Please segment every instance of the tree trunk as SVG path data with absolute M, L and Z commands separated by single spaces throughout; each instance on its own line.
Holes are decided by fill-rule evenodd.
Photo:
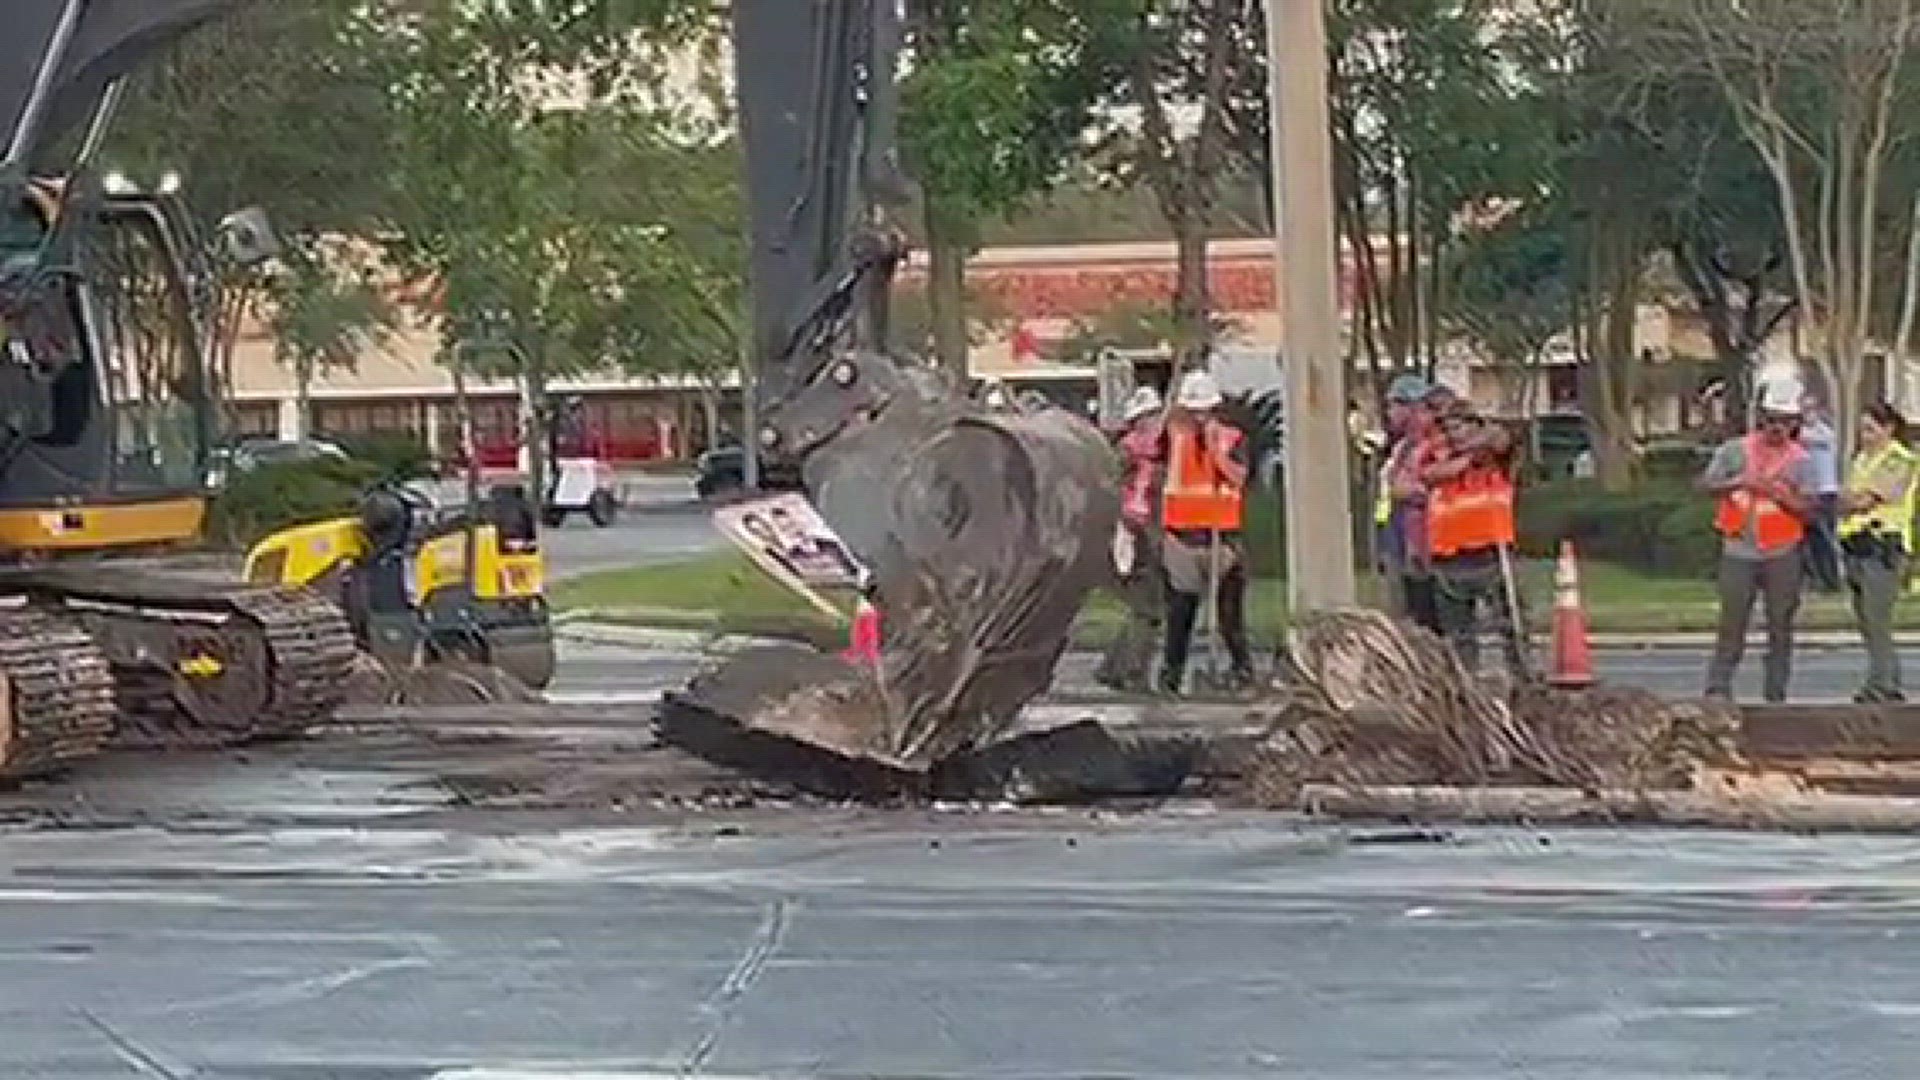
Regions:
M 1920 194 L 1915 195 L 1910 216 L 1908 242 L 1905 258 L 1903 293 L 1889 368 L 1887 395 L 1903 412 L 1912 412 L 1915 407 L 1915 397 L 1920 391 L 1910 370 L 1911 345 L 1917 313 L 1920 313 Z
M 969 341 L 965 289 L 966 264 L 970 246 L 963 240 L 964 230 L 938 204 L 934 196 L 929 193 L 924 217 L 928 243 L 929 264 L 927 295 L 935 357 L 938 364 L 963 382 L 969 375 Z
M 1182 212 L 1171 216 L 1177 244 L 1177 272 L 1173 311 L 1176 350 L 1183 364 L 1192 364 L 1212 341 L 1212 326 L 1207 285 L 1208 240 L 1204 215 L 1187 208 Z
M 549 491 L 548 396 L 542 343 L 537 340 L 525 354 L 522 375 L 526 404 L 526 424 L 525 443 L 528 455 L 528 476 L 529 494 L 537 507 L 545 507 Z
M 706 445 L 709 450 L 716 449 L 719 445 L 721 426 L 721 412 L 718 389 L 710 382 L 702 381 L 700 385 L 700 398 L 706 435 Z
M 743 469 L 743 483 L 750 490 L 757 490 L 761 483 L 761 451 L 757 371 L 750 349 L 743 344 L 741 368 L 741 394 Z
M 311 385 L 315 375 L 314 362 L 310 357 L 295 357 L 293 369 L 295 385 L 295 424 L 294 439 L 303 441 L 311 437 L 313 430 L 313 421 L 311 395 Z
M 1635 464 L 1632 398 L 1640 376 L 1636 337 L 1640 247 L 1628 236 L 1596 236 L 1588 278 L 1606 286 L 1599 310 L 1588 313 L 1593 332 L 1582 385 L 1584 406 L 1593 440 L 1596 477 L 1606 491 L 1626 491 L 1634 481 Z

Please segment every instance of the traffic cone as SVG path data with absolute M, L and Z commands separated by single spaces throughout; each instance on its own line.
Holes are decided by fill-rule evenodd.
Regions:
M 857 666 L 877 669 L 881 661 L 881 628 L 879 610 L 864 596 L 858 601 L 852 622 L 849 647 L 840 654 L 844 660 Z
M 1555 577 L 1556 595 L 1552 639 L 1552 656 L 1548 681 L 1550 685 L 1563 688 L 1581 688 L 1591 686 L 1596 682 L 1585 613 L 1580 593 L 1577 559 L 1571 541 L 1563 541 Z

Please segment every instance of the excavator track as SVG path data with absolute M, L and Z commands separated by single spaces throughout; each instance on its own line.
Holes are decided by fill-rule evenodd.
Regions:
M 0 779 L 24 779 L 58 772 L 99 752 L 113 735 L 116 711 L 113 672 L 104 652 L 77 622 L 25 607 L 0 611 L 0 694 L 5 698 L 0 710 Z
M 42 611 L 64 613 L 85 630 L 111 666 L 118 714 L 112 744 L 128 748 L 186 748 L 226 746 L 297 735 L 330 715 L 344 697 L 356 650 L 349 623 L 338 607 L 311 591 L 243 586 L 192 572 L 117 565 L 111 575 L 60 568 L 40 571 L 12 581 Z

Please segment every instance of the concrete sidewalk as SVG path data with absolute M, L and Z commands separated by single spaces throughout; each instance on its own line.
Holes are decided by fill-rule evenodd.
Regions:
M 680 627 L 638 625 L 625 619 L 645 620 L 645 612 L 600 612 L 588 610 L 561 613 L 555 618 L 564 636 L 593 643 L 664 649 L 704 648 L 728 651 L 766 642 L 750 635 L 720 634 Z M 1713 648 L 1714 634 L 1701 632 L 1631 633 L 1591 633 L 1590 642 L 1595 649 L 1616 652 L 1665 651 L 1705 651 Z M 1851 651 L 1861 648 L 1857 632 L 1840 630 L 1807 630 L 1796 633 L 1795 646 L 1800 650 Z M 1896 634 L 1896 644 L 1902 648 L 1920 648 L 1920 631 Z M 1749 647 L 1765 646 L 1764 632 L 1749 634 Z M 691 617 L 698 613 L 675 613 Z M 601 621 L 611 615 L 616 621 Z
M 1593 632 L 1589 636 L 1593 648 L 1620 651 L 1653 650 L 1708 650 L 1713 647 L 1715 634 L 1703 631 L 1658 633 Z M 1860 636 L 1854 630 L 1799 630 L 1795 635 L 1796 649 L 1852 650 L 1861 648 Z M 1920 647 L 1920 631 L 1909 631 L 1896 634 L 1896 644 L 1902 648 Z M 1750 632 L 1747 639 L 1750 647 L 1765 646 L 1764 632 Z

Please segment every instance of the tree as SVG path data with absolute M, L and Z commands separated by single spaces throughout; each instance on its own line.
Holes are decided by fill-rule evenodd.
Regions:
M 1404 367 L 1433 367 L 1447 317 L 1446 274 L 1435 271 L 1449 262 L 1460 218 L 1493 203 L 1536 196 L 1540 171 L 1552 156 L 1551 130 L 1540 113 L 1536 75 L 1517 44 L 1532 24 L 1527 11 L 1482 0 L 1335 0 L 1329 9 L 1330 94 L 1337 228 L 1354 270 L 1353 344 L 1382 392 L 1391 372 Z M 1266 33 L 1257 17 L 1234 32 L 1226 124 L 1234 154 L 1264 179 L 1271 176 Z
M 1644 48 L 1666 70 L 1703 74 L 1716 87 L 1773 183 L 1798 316 L 1809 333 L 1816 367 L 1831 395 L 1846 440 L 1858 416 L 1869 344 L 1901 336 L 1884 313 L 1889 290 L 1882 281 L 1889 236 L 1896 252 L 1906 252 L 1914 214 L 1893 189 L 1891 170 L 1899 147 L 1920 132 L 1909 53 L 1920 12 L 1915 0 L 1683 0 L 1657 3 L 1635 0 L 1631 14 L 1644 25 Z
M 248 4 L 183 40 L 163 61 L 139 70 L 102 153 L 101 164 L 149 187 L 171 173 L 181 178 L 181 196 L 204 222 L 247 205 L 267 208 L 281 231 L 302 236 L 361 231 L 385 209 L 388 138 L 392 125 L 382 73 L 362 60 L 347 32 L 362 4 L 355 0 L 305 0 L 299 3 Z
M 1211 340 L 1211 314 L 1207 283 L 1207 250 L 1223 180 L 1232 167 L 1227 127 L 1235 49 L 1252 17 L 1250 0 L 1081 0 L 1105 7 L 1103 56 L 1112 57 L 1112 117 L 1118 122 L 1104 134 L 1104 149 L 1111 173 L 1118 182 L 1143 185 L 1153 193 L 1177 245 L 1177 269 L 1172 311 L 1176 351 L 1186 360 L 1198 354 Z
M 179 196 L 204 229 L 229 212 L 248 206 L 265 209 L 291 252 L 312 251 L 343 236 L 371 234 L 385 215 L 391 120 L 381 79 L 351 48 L 346 33 L 359 6 L 354 0 L 314 0 L 308 3 L 247 5 L 184 39 L 162 61 L 139 71 L 103 150 L 101 165 L 143 187 L 177 182 Z M 345 287 L 313 260 L 292 258 L 276 274 L 222 272 L 211 294 L 216 394 L 230 390 L 232 357 L 243 323 L 271 319 L 291 301 L 302 309 L 297 320 L 306 343 L 276 348 L 282 362 L 292 364 L 305 418 L 304 388 L 313 373 L 291 358 L 325 355 L 329 364 L 351 362 L 335 346 L 353 342 L 377 324 L 370 303 L 319 303 L 318 296 Z M 348 321 L 336 326 L 320 325 L 331 315 Z M 313 352 L 319 339 L 337 343 Z
M 1596 0 L 1554 0 L 1537 6 L 1534 69 L 1544 73 L 1562 148 L 1556 167 L 1555 196 L 1565 208 L 1583 284 L 1577 298 L 1576 342 L 1587 368 L 1582 381 L 1586 410 L 1602 436 L 1595 445 L 1602 479 L 1615 486 L 1628 480 L 1627 390 L 1643 381 L 1629 303 L 1654 295 L 1664 302 L 1690 303 L 1703 322 L 1722 375 L 1738 401 L 1755 357 L 1792 309 L 1778 271 L 1785 260 L 1776 202 L 1763 165 L 1743 138 L 1725 101 L 1705 74 L 1649 62 L 1644 50 L 1646 25 L 1633 7 Z
M 929 258 L 927 297 L 934 354 L 942 366 L 965 377 L 969 339 L 965 277 L 967 257 L 979 246 L 982 220 L 1010 213 L 1055 185 L 1074 161 L 1102 88 L 1099 20 L 1113 0 L 914 0 L 908 10 L 906 46 L 912 64 L 902 86 L 901 148 L 907 167 L 919 182 L 922 220 Z
M 928 287 L 909 284 L 896 289 L 891 300 L 889 324 L 891 347 L 907 355 L 922 353 L 937 354 L 931 347 L 934 340 L 933 297 Z M 963 292 L 966 340 L 969 347 L 976 347 L 987 341 L 993 333 L 1006 327 L 1014 321 L 1007 313 L 999 296 L 969 284 Z
M 1514 212 L 1494 225 L 1476 230 L 1457 246 L 1449 277 L 1455 302 L 1448 311 L 1447 325 L 1475 343 L 1496 362 L 1531 370 L 1538 363 L 1548 343 L 1568 327 L 1573 287 L 1566 234 L 1550 216 L 1550 203 Z
M 291 248 L 268 280 L 268 324 L 274 334 L 276 357 L 294 374 L 298 439 L 313 435 L 311 388 L 316 377 L 330 369 L 352 368 L 367 351 L 383 346 L 399 326 L 399 313 L 387 297 L 365 247 L 348 242 L 306 242 Z
M 544 489 L 546 386 L 555 374 L 626 366 L 733 363 L 738 349 L 714 347 L 737 337 L 739 244 L 721 245 L 720 266 L 733 259 L 733 291 L 715 292 L 716 273 L 704 272 L 709 245 L 728 230 L 679 225 L 683 203 L 698 197 L 705 206 L 733 189 L 715 179 L 709 131 L 661 90 L 662 54 L 711 27 L 706 5 L 670 0 L 552 5 L 527 1 L 474 6 L 453 0 L 418 0 L 401 11 L 385 11 L 359 27 L 360 46 L 386 74 L 395 124 L 392 222 L 384 240 L 389 259 L 412 276 L 439 281 L 446 311 L 441 330 L 453 350 L 465 328 L 484 323 L 496 348 L 477 354 L 494 373 L 516 378 L 528 403 L 526 441 L 534 486 Z

